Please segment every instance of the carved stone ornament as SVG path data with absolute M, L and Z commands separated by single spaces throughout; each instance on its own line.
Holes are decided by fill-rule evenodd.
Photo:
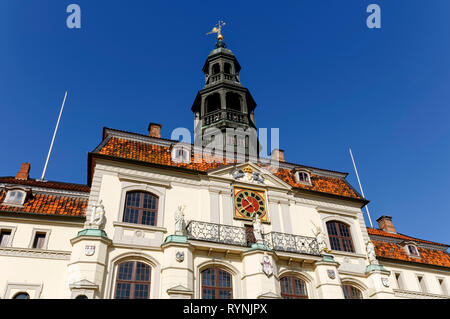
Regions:
M 388 288 L 390 285 L 389 279 L 385 277 L 383 277 L 382 276 L 381 281 L 383 285 L 384 286 Z
M 248 182 L 255 182 L 260 184 L 264 184 L 264 177 L 258 172 L 253 171 L 252 167 L 248 166 L 245 167 L 241 169 L 235 169 L 232 173 L 233 178 L 237 180 L 241 179 Z
M 95 246 L 93 245 L 86 245 L 85 248 L 85 254 L 86 256 L 90 256 L 94 255 L 95 251 Z
M 178 251 L 176 254 L 176 260 L 179 262 L 183 262 L 184 260 L 184 252 Z
M 331 269 L 328 269 L 327 272 L 329 278 L 331 279 L 335 279 L 336 277 L 336 275 L 335 270 Z
M 266 275 L 267 277 L 271 277 L 269 276 L 273 275 L 273 266 L 269 256 L 265 255 L 262 260 L 261 264 L 262 266 L 262 270 Z

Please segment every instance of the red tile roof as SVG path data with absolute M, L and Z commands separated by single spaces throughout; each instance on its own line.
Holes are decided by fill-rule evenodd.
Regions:
M 387 237 L 413 241 L 435 245 L 444 246 L 450 246 L 448 245 L 420 239 L 405 235 L 397 233 L 391 233 L 384 231 L 380 229 L 371 228 L 367 228 L 368 233 L 369 235 L 373 235 Z
M 51 181 L 41 181 L 33 179 L 23 180 L 17 179 L 14 177 L 0 177 L 0 183 L 21 185 L 28 186 L 32 186 L 46 188 L 65 190 L 72 191 L 90 193 L 90 187 L 86 185 L 70 183 L 59 182 Z
M 201 163 L 194 163 L 194 157 L 191 158 L 191 163 L 179 163 L 172 161 L 170 147 L 116 137 L 111 137 L 106 143 L 98 152 L 99 154 L 126 159 L 182 168 L 203 172 L 233 164 L 224 164 L 221 159 L 216 162 L 208 163 L 203 159 Z M 293 187 L 311 190 L 325 193 L 353 198 L 362 199 L 343 178 L 327 177 L 314 174 L 311 174 L 311 178 L 312 186 L 296 183 L 293 170 L 279 168 L 274 174 Z
M 404 261 L 426 264 L 446 267 L 450 267 L 450 256 L 447 252 L 443 251 L 430 249 L 426 249 L 421 247 L 417 247 L 420 254 L 420 258 L 413 258 L 408 256 L 403 247 L 395 243 L 385 242 L 376 240 L 372 240 L 374 244 L 376 253 L 378 257 L 380 257 Z
M 394 234 L 381 230 L 382 229 L 367 228 L 368 234 L 374 236 L 380 236 L 375 239 L 372 238 L 377 256 L 385 258 L 403 261 L 446 267 L 450 267 L 450 254 L 443 250 L 429 248 L 425 248 L 418 246 L 417 249 L 420 255 L 420 258 L 409 257 L 401 244 L 389 241 L 390 238 L 400 239 L 406 241 L 412 241 L 420 244 L 420 243 L 439 246 L 448 247 L 448 245 L 433 242 L 415 238 L 398 233 Z M 381 237 L 389 238 L 385 242 Z
M 29 213 L 43 215 L 53 215 L 76 216 L 85 216 L 88 200 L 87 198 L 80 198 L 67 196 L 44 194 L 36 193 L 38 194 L 28 195 L 24 204 L 23 207 L 20 207 L 3 204 L 3 201 L 6 195 L 6 191 L 0 191 L 0 215 L 5 212 Z

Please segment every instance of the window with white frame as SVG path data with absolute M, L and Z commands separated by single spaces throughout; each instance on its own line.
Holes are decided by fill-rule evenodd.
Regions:
M 405 288 L 403 282 L 403 277 L 401 273 L 396 273 L 394 274 L 397 285 L 397 288 L 400 289 L 404 290 Z
M 309 184 L 311 183 L 310 174 L 308 172 L 301 170 L 302 171 L 298 171 L 296 174 L 297 181 L 300 183 L 304 183 Z
M 191 158 L 190 153 L 190 152 L 188 149 L 180 147 L 179 147 L 172 149 L 172 155 L 171 153 L 172 159 L 172 161 L 179 163 L 190 163 Z
M 422 275 L 417 275 L 418 282 L 420 287 L 420 291 L 423 292 L 427 292 L 426 284 L 425 283 L 424 276 Z
M 11 240 L 12 236 L 12 230 L 10 229 L 0 229 L 0 247 L 9 247 L 10 245 Z
M 419 251 L 418 250 L 416 246 L 417 245 L 411 244 L 413 243 L 409 243 L 405 245 L 404 248 L 408 256 L 413 257 L 420 257 Z
M 442 293 L 444 295 L 448 295 L 448 291 L 446 286 L 445 279 L 443 278 L 438 278 L 438 282 Z
M 48 240 L 50 232 L 51 231 L 47 230 L 35 229 L 33 232 L 32 239 L 30 244 L 30 248 L 37 249 L 47 249 Z
M 7 194 L 3 203 L 5 204 L 18 205 L 23 205 L 24 201 L 25 201 L 26 193 L 24 190 L 12 189 L 14 190 L 8 190 Z

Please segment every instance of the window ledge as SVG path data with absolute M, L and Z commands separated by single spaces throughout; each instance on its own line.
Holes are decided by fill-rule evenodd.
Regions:
M 366 259 L 366 255 L 357 253 L 348 252 L 332 250 L 331 254 L 332 254 L 343 257 L 353 257 Z
M 145 230 L 150 231 L 161 232 L 166 233 L 167 231 L 167 229 L 163 227 L 153 226 L 143 225 L 130 223 L 122 222 L 113 222 L 113 226 L 116 227 L 121 227 L 135 229 Z

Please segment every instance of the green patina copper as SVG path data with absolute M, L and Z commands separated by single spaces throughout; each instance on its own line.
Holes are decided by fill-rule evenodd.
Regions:
M 250 251 L 255 250 L 259 250 L 270 251 L 272 250 L 265 245 L 260 243 L 253 243 L 249 249 L 248 250 Z
M 179 235 L 171 235 L 167 237 L 166 236 L 165 243 L 173 242 L 176 243 L 188 243 L 187 236 Z
M 108 238 L 108 237 L 105 231 L 100 229 L 84 229 L 80 231 L 79 231 L 77 235 L 77 237 L 86 236 L 97 237 Z

